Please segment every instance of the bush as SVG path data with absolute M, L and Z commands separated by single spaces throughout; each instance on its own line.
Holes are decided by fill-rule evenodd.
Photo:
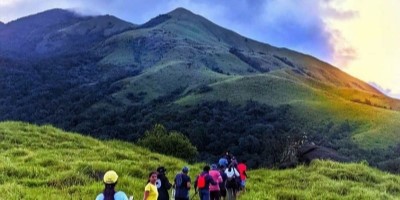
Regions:
M 169 155 L 180 158 L 190 161 L 194 161 L 198 155 L 197 148 L 191 144 L 188 138 L 181 133 L 174 131 L 169 133 L 164 126 L 160 124 L 156 124 L 151 131 L 146 131 L 144 137 L 138 141 L 138 145 L 142 146 L 150 150 L 164 154 Z

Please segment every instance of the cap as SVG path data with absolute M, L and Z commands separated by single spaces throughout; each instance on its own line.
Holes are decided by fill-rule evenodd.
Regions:
M 118 178 L 118 176 L 116 172 L 112 170 L 108 170 L 110 171 L 107 171 L 104 175 L 103 179 L 104 183 L 109 184 L 113 184 L 117 182 Z
M 166 170 L 165 167 L 161 166 L 157 168 L 157 172 L 160 173 L 164 173 L 168 170 Z
M 182 170 L 183 173 L 188 173 L 189 169 L 187 166 L 184 166 Z

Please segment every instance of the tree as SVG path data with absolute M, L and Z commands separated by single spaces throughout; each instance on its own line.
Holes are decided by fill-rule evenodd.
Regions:
M 153 128 L 150 131 L 146 131 L 144 137 L 138 140 L 138 145 L 142 146 L 156 152 L 184 159 L 190 161 L 194 161 L 198 153 L 197 148 L 191 144 L 189 140 L 186 136 L 181 133 L 176 131 L 168 132 L 164 126 L 160 124 L 155 124 Z

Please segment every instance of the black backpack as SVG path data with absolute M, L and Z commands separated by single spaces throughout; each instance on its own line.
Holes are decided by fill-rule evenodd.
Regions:
M 176 184 L 176 186 L 177 188 L 181 188 L 183 183 L 183 174 L 181 173 L 177 175 L 175 180 Z

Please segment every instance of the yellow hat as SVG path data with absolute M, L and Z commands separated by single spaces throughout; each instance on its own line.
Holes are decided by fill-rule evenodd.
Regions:
M 117 182 L 118 178 L 118 176 L 116 172 L 112 170 L 108 170 L 110 171 L 107 171 L 104 175 L 103 179 L 104 183 L 109 184 L 113 184 Z

